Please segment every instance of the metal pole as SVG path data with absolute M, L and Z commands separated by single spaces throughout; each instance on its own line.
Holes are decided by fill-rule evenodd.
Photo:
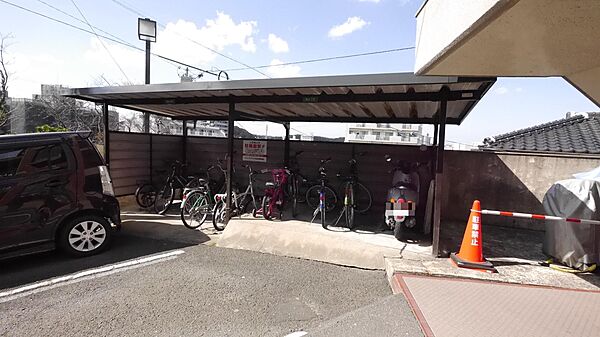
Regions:
M 440 233 L 442 202 L 443 182 L 443 167 L 446 123 L 447 101 L 449 89 L 445 86 L 441 89 L 442 99 L 440 103 L 440 109 L 438 117 L 439 119 L 439 142 L 436 149 L 436 165 L 435 182 L 433 228 L 432 256 L 439 257 Z
M 182 162 L 184 165 L 187 164 L 187 145 L 188 137 L 187 120 L 183 120 L 183 135 L 182 154 Z
M 225 221 L 228 222 L 230 218 L 231 213 L 232 197 L 232 182 L 233 160 L 234 136 L 235 109 L 235 103 L 229 103 L 228 129 L 227 158 L 227 181 L 226 214 Z
M 103 103 L 103 108 L 102 106 L 103 113 L 104 127 L 103 125 L 104 131 L 104 157 L 106 165 L 109 166 L 110 154 L 110 140 L 109 119 L 109 114 L 108 105 L 107 103 Z
M 284 127 L 286 132 L 285 134 L 284 147 L 284 167 L 289 167 L 290 151 L 290 138 L 289 140 L 290 134 L 290 123 L 288 122 L 283 124 Z
M 438 134 L 439 130 L 438 123 L 434 123 L 434 128 L 433 141 L 432 145 L 435 146 L 437 145 L 438 139 Z
M 146 41 L 146 45 L 145 66 L 145 84 L 150 84 L 150 46 L 151 42 L 150 41 Z M 150 116 L 148 112 L 143 113 L 143 118 L 144 132 L 149 134 L 150 130 Z

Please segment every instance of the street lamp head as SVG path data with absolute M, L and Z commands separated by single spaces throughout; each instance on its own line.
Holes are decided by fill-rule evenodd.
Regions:
M 145 41 L 156 42 L 156 21 L 151 20 L 147 18 L 138 18 L 138 35 L 139 39 Z

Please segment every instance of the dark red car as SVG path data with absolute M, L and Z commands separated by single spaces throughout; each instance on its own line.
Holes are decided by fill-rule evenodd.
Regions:
M 4 258 L 49 250 L 57 247 L 74 256 L 85 256 L 95 254 L 107 248 L 110 244 L 114 229 L 120 228 L 120 206 L 114 195 L 112 184 L 108 171 L 102 158 L 92 143 L 87 138 L 90 132 L 65 132 L 61 133 L 44 133 L 0 136 L 0 258 Z

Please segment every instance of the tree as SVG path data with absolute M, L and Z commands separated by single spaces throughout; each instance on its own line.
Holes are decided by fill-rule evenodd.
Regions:
M 8 105 L 8 89 L 9 73 L 7 69 L 7 64 L 8 62 L 5 58 L 6 54 L 6 50 L 9 46 L 7 40 L 13 36 L 9 35 L 4 35 L 0 34 L 0 127 L 4 125 L 9 120 L 10 114 L 10 108 Z
M 72 131 L 84 130 L 88 130 L 92 131 L 92 140 L 96 143 L 102 143 L 103 139 L 103 115 L 101 109 L 94 104 L 77 100 L 73 98 L 65 97 L 57 93 L 50 95 L 45 95 L 36 100 L 42 107 L 44 113 L 52 122 L 52 126 Z
M 138 116 L 134 114 L 132 114 L 132 115 L 128 117 L 124 116 L 119 116 L 122 118 L 119 122 L 119 129 L 124 131 L 131 132 L 142 132 L 143 128 L 143 123 L 142 119 Z

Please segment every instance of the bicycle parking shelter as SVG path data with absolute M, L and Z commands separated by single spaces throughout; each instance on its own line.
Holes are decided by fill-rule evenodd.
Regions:
M 231 206 L 234 129 L 234 121 L 268 121 L 282 124 L 285 128 L 284 163 L 288 164 L 290 122 L 398 123 L 429 124 L 434 125 L 435 170 L 434 179 L 435 183 L 433 215 L 433 255 L 438 256 L 442 199 L 442 184 L 445 132 L 447 124 L 459 125 L 495 82 L 495 77 L 477 77 L 416 76 L 412 73 L 376 74 L 308 77 L 220 81 L 100 87 L 70 89 L 65 96 L 102 104 L 104 113 L 105 159 L 110 164 L 108 107 L 113 106 L 180 120 L 187 126 L 187 121 L 206 120 L 228 120 L 227 153 L 227 210 Z M 183 152 L 185 157 L 187 142 L 187 127 L 183 127 Z

